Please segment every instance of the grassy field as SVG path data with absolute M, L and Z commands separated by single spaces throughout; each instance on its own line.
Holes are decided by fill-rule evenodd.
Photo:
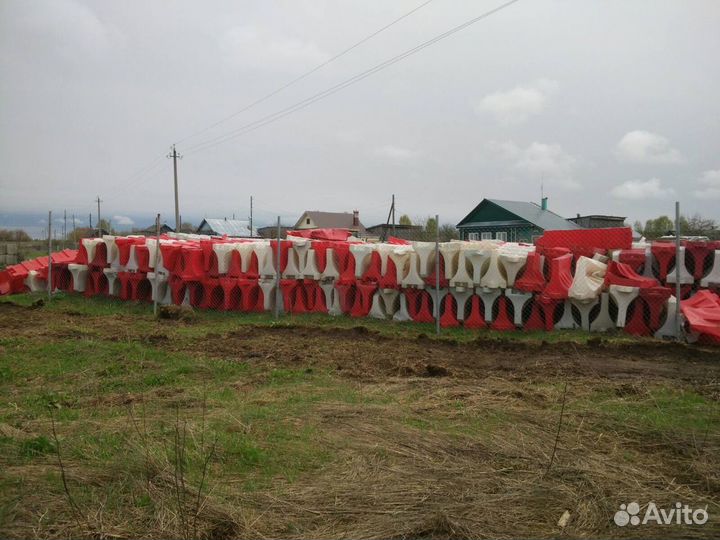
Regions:
M 720 351 L 612 335 L 601 340 L 581 332 L 534 333 L 449 330 L 435 339 L 432 326 L 317 316 L 287 317 L 278 322 L 264 314 L 197 313 L 183 321 L 154 319 L 150 305 L 64 295 L 38 306 L 39 296 L 25 295 L 0 299 L 0 537 L 193 538 L 271 537 L 276 538 L 622 537 L 718 537 L 720 529 Z M 635 501 L 668 508 L 678 501 L 707 509 L 711 519 L 703 526 L 616 526 L 612 519 L 620 504 Z

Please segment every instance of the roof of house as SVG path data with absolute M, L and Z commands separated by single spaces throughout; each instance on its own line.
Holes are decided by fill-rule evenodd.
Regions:
M 246 237 L 257 236 L 257 230 L 254 226 L 251 234 L 249 225 L 249 221 L 244 220 L 209 218 L 205 218 L 197 229 L 200 233 L 205 223 L 211 231 L 218 235 L 226 235 L 232 237 Z
M 305 211 L 295 224 L 296 228 L 300 226 L 304 216 L 308 216 L 315 224 L 319 228 L 331 228 L 358 229 L 360 232 L 365 230 L 364 226 L 360 221 L 357 227 L 353 225 L 353 214 L 344 212 L 332 212 L 310 211 Z
M 473 222 L 465 222 L 475 211 L 478 207 L 486 201 L 500 207 L 522 219 L 544 230 L 563 230 L 580 229 L 581 227 L 576 224 L 549 210 L 545 210 L 535 203 L 520 201 L 514 201 L 494 199 L 485 199 L 458 224 L 458 227 L 463 226 L 472 226 Z
M 392 229 L 394 228 L 398 230 L 418 230 L 423 228 L 423 225 L 394 224 L 381 223 L 376 225 L 365 227 L 369 231 L 381 230 L 386 229 Z

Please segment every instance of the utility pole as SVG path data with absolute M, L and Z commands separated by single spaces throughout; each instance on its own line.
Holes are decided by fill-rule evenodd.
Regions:
M 176 233 L 180 230 L 181 225 L 179 208 L 178 185 L 177 158 L 182 159 L 182 156 L 178 154 L 174 144 L 171 148 L 171 152 L 166 156 L 173 159 L 174 185 L 175 216 L 176 226 Z
M 98 195 L 96 199 L 97 205 L 97 219 L 98 237 L 102 236 L 101 226 L 100 211 L 100 203 L 103 202 Z
M 88 234 L 91 234 L 92 232 L 93 227 L 92 224 L 92 215 L 93 214 L 89 213 L 89 230 Z
M 66 209 L 64 209 L 63 225 L 63 229 L 62 236 L 63 244 L 64 246 L 67 239 L 67 218 Z
M 392 225 L 393 235 L 397 234 L 396 233 L 395 224 L 396 223 L 395 216 L 395 196 L 393 193 L 392 198 L 392 203 L 391 207 L 392 211 Z
M 76 225 L 75 214 L 72 214 L 73 234 L 73 245 L 77 242 L 76 231 Z
M 254 236 L 253 235 L 253 196 L 250 196 L 250 214 L 249 218 L 250 230 L 250 237 Z

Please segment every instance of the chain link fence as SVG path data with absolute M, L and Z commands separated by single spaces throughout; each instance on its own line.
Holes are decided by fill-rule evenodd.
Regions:
M 39 257 L 16 272 L 11 265 L 0 279 L 0 293 L 19 290 L 46 290 L 49 278 L 53 288 L 91 296 L 105 295 L 157 305 L 171 304 L 238 313 L 274 313 L 276 317 L 310 313 L 401 322 L 435 323 L 438 334 L 443 328 L 490 329 L 501 331 L 546 331 L 578 329 L 594 332 L 616 331 L 641 336 L 718 343 L 717 331 L 702 322 L 720 312 L 720 242 L 699 238 L 668 237 L 658 240 L 633 242 L 629 228 L 546 231 L 534 244 L 496 240 L 415 242 L 391 238 L 385 243 L 368 243 L 317 233 L 290 234 L 280 240 L 216 238 L 196 235 L 116 236 L 82 240 L 77 249 L 53 253 L 50 266 Z

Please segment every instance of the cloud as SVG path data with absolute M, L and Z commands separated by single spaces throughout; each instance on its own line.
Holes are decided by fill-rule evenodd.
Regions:
M 550 97 L 557 91 L 558 85 L 556 81 L 545 79 L 540 79 L 526 86 L 519 86 L 504 92 L 497 92 L 486 95 L 474 106 L 477 113 L 488 113 L 494 116 L 499 123 L 507 125 L 523 123 L 532 115 L 540 113 L 546 106 Z
M 514 166 L 517 169 L 526 173 L 538 182 L 542 180 L 547 183 L 570 189 L 576 189 L 581 186 L 573 177 L 578 164 L 578 159 L 569 154 L 559 144 L 549 144 L 534 142 L 525 149 L 518 152 Z M 507 147 L 506 152 L 512 153 L 512 147 Z
M 314 43 L 297 39 L 284 35 L 277 34 L 267 28 L 248 26 L 237 26 L 228 30 L 220 39 L 219 45 L 226 57 L 233 63 L 264 71 L 283 70 L 299 70 L 314 66 L 327 60 L 330 56 Z
M 675 195 L 673 188 L 663 188 L 661 181 L 657 178 L 653 178 L 645 181 L 641 180 L 630 180 L 616 186 L 610 191 L 611 195 L 618 199 L 635 200 L 639 200 L 651 198 L 656 199 L 666 198 Z
M 698 198 L 703 199 L 720 199 L 720 169 L 713 170 L 704 171 L 702 177 L 697 181 L 704 186 L 702 189 L 696 190 L 692 193 Z
M 132 226 L 136 223 L 130 217 L 126 216 L 118 215 L 114 215 L 112 218 L 112 223 L 113 223 L 118 226 Z
M 680 152 L 671 146 L 668 139 L 660 135 L 646 131 L 641 130 L 637 130 L 626 133 L 618 143 L 616 147 L 616 155 L 620 158 L 627 161 L 652 164 L 674 164 L 684 162 L 684 158 Z
M 419 154 L 416 151 L 398 146 L 390 145 L 385 145 L 375 149 L 374 153 L 378 156 L 398 161 L 406 161 L 414 158 Z

